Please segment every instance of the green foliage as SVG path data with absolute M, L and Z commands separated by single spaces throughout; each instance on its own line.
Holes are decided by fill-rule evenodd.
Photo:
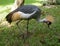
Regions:
M 0 0 L 0 5 L 8 5 L 14 2 L 14 0 Z
M 56 0 L 56 3 L 60 5 L 60 0 Z

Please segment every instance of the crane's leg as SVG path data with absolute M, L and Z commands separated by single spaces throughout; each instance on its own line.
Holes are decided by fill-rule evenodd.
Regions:
M 20 20 L 16 22 L 17 27 L 20 29 L 20 28 L 18 24 L 20 24 L 18 23 L 22 21 Z
M 27 36 L 29 32 L 28 31 L 29 19 L 27 22 Z
M 32 33 L 28 31 L 29 23 L 29 19 L 27 22 L 27 27 L 26 38 L 27 38 L 32 35 Z

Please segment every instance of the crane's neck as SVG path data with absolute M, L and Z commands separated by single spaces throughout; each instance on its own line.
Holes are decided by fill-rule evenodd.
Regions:
M 38 19 L 38 22 L 43 22 L 43 23 L 48 21 L 46 20 L 48 19 L 44 18 L 42 19 Z

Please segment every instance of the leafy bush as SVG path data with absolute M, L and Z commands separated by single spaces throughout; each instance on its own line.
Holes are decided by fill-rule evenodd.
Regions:
M 56 4 L 60 5 L 60 0 L 56 0 Z

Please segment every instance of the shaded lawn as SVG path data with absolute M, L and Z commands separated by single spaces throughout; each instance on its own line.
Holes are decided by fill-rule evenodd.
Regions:
M 21 31 L 26 32 L 26 23 L 27 21 L 22 21 L 21 23 L 19 23 L 19 26 L 20 26 L 20 31 L 15 24 L 13 27 L 9 28 L 5 26 L 0 26 L 0 46 L 24 46 L 24 45 L 28 45 L 29 46 L 30 45 L 30 46 L 60 46 L 60 6 L 57 6 L 57 8 L 54 7 L 54 8 L 50 8 L 51 9 L 43 8 L 43 7 L 41 9 L 43 9 L 44 11 L 47 11 L 48 13 L 51 14 L 52 16 L 54 16 L 55 19 L 55 22 L 51 26 L 52 29 L 48 29 L 47 26 L 44 24 L 43 23 L 40 23 L 38 24 L 35 20 L 30 20 L 29 29 L 30 32 L 33 32 L 33 34 L 28 39 L 26 39 L 26 43 L 23 43 L 23 39 L 20 37 L 20 35 L 22 32 Z M 6 15 L 10 12 L 10 9 L 9 9 L 10 7 L 8 6 L 7 7 L 9 7 L 8 9 L 4 7 L 6 6 L 6 4 L 5 5 L 1 3 L 1 10 L 0 10 L 0 16 L 3 16 L 1 17 L 1 20 L 2 18 L 5 18 Z M 26 4 L 28 4 L 29 1 L 26 0 Z M 3 9 L 3 7 L 6 9 Z M 42 16 L 42 17 L 45 17 L 45 16 Z M 11 4 L 13 1 L 11 3 L 8 3 Z M 7 2 L 7 0 L 6 1 Z M 1 0 L 0 0 L 1 1 Z M 9 0 L 10 1 L 10 0 Z M 33 1 L 33 0 L 32 0 Z M 3 1 L 2 1 L 3 2 Z M 30 1 L 31 2 L 31 1 Z M 4 2 L 5 3 L 5 2 Z M 3 5 L 3 6 L 2 5 Z

